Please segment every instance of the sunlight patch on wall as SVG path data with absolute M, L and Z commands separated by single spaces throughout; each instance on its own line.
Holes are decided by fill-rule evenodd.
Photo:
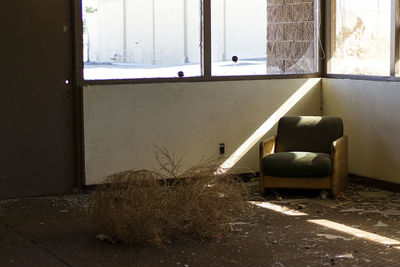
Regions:
M 318 84 L 321 80 L 320 78 L 308 79 L 293 95 L 291 95 L 288 99 L 250 136 L 218 169 L 217 173 L 224 173 L 235 165 L 256 143 L 260 141 L 263 136 L 270 130 L 274 127 L 274 125 L 278 122 L 280 118 L 290 111 L 300 100 Z

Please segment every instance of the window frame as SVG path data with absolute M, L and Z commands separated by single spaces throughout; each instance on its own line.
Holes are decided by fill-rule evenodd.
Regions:
M 400 20 L 400 0 L 390 0 L 391 4 L 390 45 L 390 75 L 388 76 L 361 75 L 357 74 L 338 74 L 330 73 L 331 68 L 329 60 L 332 56 L 332 35 L 334 32 L 332 29 L 332 20 L 334 15 L 333 11 L 335 7 L 336 0 L 327 0 L 326 5 L 324 9 L 325 31 L 324 50 L 326 54 L 326 58 L 324 64 L 323 78 L 348 79 L 362 80 L 383 81 L 392 81 L 396 82 L 400 81 L 399 64 L 399 53 L 400 47 L 399 32 L 400 28 L 399 24 Z
M 299 74 L 274 74 L 252 75 L 224 76 L 213 76 L 211 72 L 212 61 L 211 56 L 211 0 L 201 0 L 201 23 L 202 28 L 201 41 L 202 45 L 200 53 L 200 60 L 201 76 L 197 77 L 186 77 L 140 78 L 114 79 L 84 80 L 83 71 L 84 67 L 83 58 L 83 33 L 82 10 L 82 0 L 75 0 L 75 28 L 75 51 L 76 81 L 78 86 L 98 85 L 129 84 L 154 83 L 198 82 L 227 81 L 250 80 L 285 79 L 310 78 L 320 78 L 323 73 L 324 61 L 321 46 L 323 43 L 322 39 L 324 26 L 324 17 L 320 14 L 324 14 L 324 9 L 323 0 L 314 0 L 315 14 L 315 24 L 314 31 L 316 40 L 315 61 L 317 63 L 317 71 L 313 73 Z M 316 57 L 317 53 L 320 56 Z

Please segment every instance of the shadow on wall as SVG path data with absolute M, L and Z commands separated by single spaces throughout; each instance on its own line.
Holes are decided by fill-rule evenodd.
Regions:
M 396 116 L 400 111 L 398 100 L 400 98 L 399 83 L 397 82 L 356 80 L 344 79 L 330 79 L 324 78 L 322 81 L 323 111 L 323 115 L 332 116 L 340 116 L 343 120 L 345 133 L 349 138 L 348 157 L 349 155 L 349 173 L 370 178 L 374 178 L 385 181 L 395 183 L 400 183 L 400 139 L 398 138 L 400 131 L 400 123 Z

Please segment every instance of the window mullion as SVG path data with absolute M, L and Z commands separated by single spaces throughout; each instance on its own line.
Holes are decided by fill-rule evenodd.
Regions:
M 314 5 L 314 14 L 315 18 L 314 19 L 314 48 L 315 46 L 314 55 L 314 64 L 316 67 L 317 72 L 321 74 L 322 72 L 322 65 L 323 61 L 321 61 L 322 57 L 323 57 L 321 52 L 323 48 L 323 42 L 321 36 L 322 31 L 321 30 L 323 24 L 322 21 L 322 14 L 321 16 L 322 9 L 320 0 L 315 0 Z
M 202 45 L 201 55 L 202 69 L 202 75 L 207 78 L 211 78 L 211 63 L 212 65 L 211 56 L 211 0 L 202 0 L 202 41 L 201 39 Z
M 391 0 L 391 42 L 390 46 L 391 50 L 390 59 L 390 76 L 396 76 L 397 73 L 398 75 L 399 69 L 399 0 Z
M 324 44 L 323 48 L 325 53 L 324 66 L 324 76 L 331 72 L 331 66 L 330 61 L 333 50 L 332 47 L 335 41 L 335 33 L 336 31 L 334 22 L 332 20 L 332 16 L 333 18 L 335 14 L 331 12 L 336 12 L 335 5 L 335 1 L 337 0 L 328 0 L 326 1 L 325 1 L 323 6 L 324 10 L 323 9 L 324 32 L 325 36 L 324 40 Z

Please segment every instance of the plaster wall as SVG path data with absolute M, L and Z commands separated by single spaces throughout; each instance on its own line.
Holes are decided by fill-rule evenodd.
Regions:
M 400 121 L 396 118 L 400 112 L 400 107 L 399 103 L 400 95 L 400 83 L 396 82 L 364 81 L 359 80 L 333 79 L 323 79 L 322 84 L 322 111 L 323 115 L 331 115 L 343 117 L 344 125 L 344 130 L 349 138 L 349 173 L 400 184 Z
M 219 155 L 219 143 L 225 143 L 227 157 L 231 154 L 302 86 L 308 79 L 290 79 L 286 80 L 234 81 L 190 83 L 174 83 L 119 85 L 107 85 L 89 86 L 84 88 L 84 109 L 86 184 L 100 183 L 106 176 L 116 172 L 134 168 L 139 169 L 143 168 L 152 169 L 156 166 L 153 152 L 156 145 L 167 149 L 178 157 L 183 155 L 183 166 L 198 163 L 201 159 Z M 295 104 L 288 114 L 305 115 L 321 115 L 321 79 L 315 78 L 315 84 L 309 92 Z M 258 171 L 258 142 L 233 166 L 244 172 L 250 170 Z M 275 126 L 265 133 L 265 137 L 276 133 Z

